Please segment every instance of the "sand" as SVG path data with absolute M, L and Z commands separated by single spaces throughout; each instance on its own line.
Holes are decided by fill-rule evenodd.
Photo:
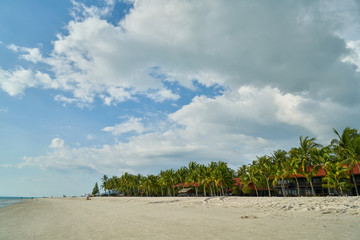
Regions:
M 192 198 L 108 198 L 102 197 L 89 200 L 82 198 L 54 198 L 29 200 L 0 209 L 0 239 L 37 239 L 148 239 L 280 239 L 360 239 L 360 197 L 354 197 L 277 198 L 237 197 Z

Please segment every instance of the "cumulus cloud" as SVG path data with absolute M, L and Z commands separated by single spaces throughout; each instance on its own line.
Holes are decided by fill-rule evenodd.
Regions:
M 146 173 L 157 171 L 166 167 L 182 166 L 188 163 L 188 161 L 207 162 L 212 160 L 216 161 L 220 159 L 227 160 L 234 166 L 239 163 L 238 157 L 240 151 L 244 154 L 250 153 L 254 145 L 261 149 L 268 145 L 265 139 L 249 137 L 249 136 L 233 134 L 224 134 L 220 136 L 214 136 L 210 139 L 200 135 L 195 138 L 183 133 L 179 128 L 161 133 L 149 133 L 134 137 L 127 143 L 121 142 L 111 145 L 104 145 L 98 148 L 81 147 L 75 148 L 71 148 L 66 146 L 61 142 L 53 140 L 51 146 L 55 145 L 46 155 L 34 157 L 25 157 L 21 167 L 30 166 L 34 166 L 44 169 L 71 170 L 83 170 L 94 172 L 120 174 L 125 171 L 134 173 L 139 172 Z M 229 142 L 241 142 L 243 145 L 239 147 L 235 144 L 228 145 Z M 216 137 L 220 137 L 215 146 L 212 144 Z
M 39 81 L 34 77 L 34 73 L 30 70 L 20 68 L 12 72 L 7 71 L 0 68 L 0 80 L 1 78 L 0 84 L 1 88 L 5 91 L 11 96 L 15 96 L 23 94 L 25 89 L 28 88 L 37 86 Z
M 181 97 L 177 94 L 174 94 L 171 90 L 164 88 L 154 92 L 148 92 L 147 95 L 149 98 L 157 102 L 162 102 L 166 100 L 173 100 L 175 101 L 179 99 Z
M 111 126 L 103 128 L 102 131 L 109 132 L 116 136 L 118 136 L 124 133 L 126 133 L 134 131 L 139 134 L 144 132 L 147 130 L 146 129 L 142 123 L 140 118 L 136 118 L 132 117 L 126 121 L 122 123 L 118 124 L 114 125 L 116 126 Z
M 35 63 L 40 62 L 44 59 L 43 58 L 39 48 L 30 48 L 20 47 L 13 44 L 12 44 L 7 47 L 14 52 L 21 53 L 20 57 L 26 60 Z
M 360 104 L 358 67 L 360 54 L 358 40 L 346 41 L 343 21 L 347 21 L 343 15 L 328 14 L 337 10 L 328 6 L 328 1 L 233 1 L 135 0 L 129 13 L 116 25 L 106 20 L 106 16 L 111 12 L 113 1 L 108 1 L 104 9 L 75 4 L 77 17 L 66 26 L 67 33 L 59 34 L 53 44 L 53 51 L 45 58 L 35 50 L 23 49 L 14 45 L 10 47 L 24 58 L 34 63 L 41 61 L 49 66 L 51 75 L 21 68 L 15 71 L 0 70 L 1 88 L 13 96 L 22 94 L 27 87 L 53 88 L 71 93 L 71 98 L 58 94 L 54 99 L 66 103 L 92 103 L 96 97 L 102 99 L 105 105 L 114 105 L 127 100 L 133 100 L 140 94 L 158 102 L 178 100 L 181 96 L 168 86 L 173 82 L 194 91 L 194 80 L 207 88 L 220 85 L 224 91 L 215 97 L 197 96 L 187 105 L 168 115 L 168 124 L 160 131 L 147 132 L 140 118 L 132 118 L 122 123 L 101 129 L 117 136 L 131 132 L 137 133 L 125 142 L 119 142 L 97 148 L 83 147 L 71 148 L 59 139 L 53 140 L 51 150 L 44 156 L 26 158 L 26 164 L 63 169 L 74 168 L 103 171 L 111 169 L 137 171 L 142 168 L 153 168 L 185 164 L 190 160 L 207 162 L 213 160 L 225 160 L 234 166 L 250 161 L 257 155 L 268 154 L 275 148 L 295 146 L 299 135 L 308 135 L 318 137 L 320 142 L 326 144 L 331 137 L 331 129 L 355 125 L 360 116 L 357 110 Z
M 51 88 L 56 90 L 59 86 L 58 83 L 52 80 L 50 76 L 46 73 L 43 73 L 39 71 L 34 71 L 31 69 L 25 69 L 21 67 L 11 71 L 4 70 L 0 68 L 0 87 L 11 96 L 22 96 L 27 88 L 34 88 L 41 87 L 45 89 Z
M 157 101 L 170 100 L 177 100 L 178 96 L 164 87 L 162 81 L 178 81 L 181 85 L 191 88 L 194 79 L 207 86 L 219 84 L 231 88 L 252 84 L 258 87 L 268 85 L 287 92 L 296 93 L 307 91 L 315 98 L 330 98 L 338 102 L 348 102 L 357 97 L 358 81 L 359 76 L 352 70 L 351 65 L 341 60 L 350 53 L 344 40 L 335 34 L 341 27 L 338 17 L 330 18 L 328 14 L 315 10 L 322 7 L 331 10 L 324 2 L 304 3 L 284 1 L 271 2 L 233 1 L 225 3 L 214 0 L 202 1 L 172 1 L 158 0 L 150 1 L 136 0 L 131 11 L 115 26 L 103 17 L 110 14 L 114 1 L 107 1 L 103 7 L 87 7 L 83 4 L 74 2 L 77 15 L 83 14 L 81 18 L 76 18 L 67 24 L 67 34 L 58 34 L 51 56 L 43 58 L 37 49 L 20 48 L 14 45 L 9 46 L 15 51 L 24 53 L 21 57 L 33 62 L 41 61 L 49 65 L 57 87 L 72 92 L 75 98 L 90 104 L 96 96 L 100 96 L 107 105 L 131 99 L 133 95 L 144 94 Z M 162 78 L 152 75 L 155 67 Z M 25 81 L 23 88 L 32 86 Z M 347 83 L 338 86 L 339 81 Z
M 51 150 L 45 156 L 27 157 L 22 166 L 30 165 L 47 169 L 51 168 L 60 170 L 75 169 L 98 171 L 102 173 L 127 171 L 134 172 L 153 172 L 168 166 L 181 166 L 192 160 L 205 163 L 211 161 L 225 160 L 234 168 L 255 159 L 257 155 L 269 154 L 278 147 L 288 150 L 298 144 L 298 137 L 305 132 L 317 137 L 321 134 L 319 141 L 325 144 L 333 137 L 330 129 L 345 117 L 354 116 L 350 109 L 344 109 L 336 103 L 327 101 L 321 102 L 312 101 L 301 95 L 284 94 L 277 89 L 269 87 L 259 88 L 244 86 L 235 91 L 227 92 L 223 95 L 212 98 L 202 96 L 194 98 L 192 102 L 169 116 L 169 122 L 166 130 L 146 133 L 140 119 L 132 118 L 120 124 L 102 129 L 117 136 L 129 132 L 134 131 L 140 134 L 129 138 L 128 142 L 118 142 L 100 147 L 83 147 L 71 148 L 65 145 L 64 140 L 57 138 L 53 139 L 50 146 Z M 360 118 L 359 113 L 354 119 Z
M 64 148 L 65 146 L 65 141 L 62 139 L 58 138 L 54 138 L 51 142 L 50 146 L 48 147 L 55 149 Z

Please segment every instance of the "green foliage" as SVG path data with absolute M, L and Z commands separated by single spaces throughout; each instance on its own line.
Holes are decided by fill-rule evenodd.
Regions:
M 100 193 L 99 190 L 98 183 L 96 182 L 92 192 L 92 195 L 95 195 Z
M 173 169 L 161 170 L 158 175 L 151 175 L 143 176 L 139 174 L 135 175 L 125 173 L 119 177 L 115 176 L 108 178 L 106 174 L 102 178 L 102 188 L 109 194 L 118 191 L 127 196 L 175 196 L 178 191 L 184 187 L 189 187 L 194 189 L 196 195 L 211 196 L 227 195 L 228 189 L 233 189 L 233 194 L 240 194 L 239 184 L 235 187 L 234 176 L 241 179 L 240 185 L 244 194 L 255 194 L 259 197 L 259 189 L 263 190 L 266 189 L 270 197 L 274 187 L 281 187 L 282 196 L 286 196 L 285 186 L 284 182 L 291 179 L 296 184 L 297 190 L 297 194 L 300 195 L 300 191 L 298 178 L 304 177 L 310 185 L 314 196 L 315 193 L 312 181 L 320 169 L 326 172 L 323 180 L 323 187 L 327 187 L 329 192 L 336 192 L 342 195 L 352 191 L 354 187 L 358 195 L 358 189 L 350 181 L 354 182 L 354 176 L 353 171 L 356 167 L 360 168 L 359 164 L 360 160 L 360 133 L 355 129 L 349 128 L 345 128 L 341 135 L 334 128 L 334 132 L 338 138 L 332 140 L 330 145 L 323 147 L 315 142 L 316 138 L 302 137 L 299 138 L 299 146 L 288 151 L 280 150 L 276 150 L 270 155 L 266 155 L 259 157 L 250 164 L 241 166 L 236 172 L 228 167 L 227 163 L 222 161 L 215 162 L 213 161 L 208 164 L 199 164 L 193 161 L 187 165 L 175 170 Z M 98 187 L 96 182 L 93 192 L 98 192 Z
M 243 187 L 242 192 L 246 195 L 254 195 L 255 194 L 255 190 L 253 188 L 249 187 Z

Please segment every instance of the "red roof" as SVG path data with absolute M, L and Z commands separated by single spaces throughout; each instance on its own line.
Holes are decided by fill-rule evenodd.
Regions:
M 318 171 L 316 176 L 314 177 L 324 177 L 326 175 L 325 168 L 324 170 L 323 165 L 321 165 L 320 169 Z M 355 166 L 353 169 L 354 175 L 360 175 L 360 171 L 358 167 L 359 166 Z M 298 177 L 304 177 L 303 175 L 299 174 L 295 175 Z M 290 175 L 290 178 L 294 178 L 294 175 Z M 310 169 L 311 171 L 313 167 L 310 167 Z M 344 166 L 346 166 L 345 164 Z

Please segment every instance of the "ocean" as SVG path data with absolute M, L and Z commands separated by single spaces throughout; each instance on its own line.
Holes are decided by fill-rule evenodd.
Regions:
M 14 204 L 20 202 L 24 199 L 31 199 L 31 197 L 0 197 L 0 208 L 5 207 L 9 205 Z

